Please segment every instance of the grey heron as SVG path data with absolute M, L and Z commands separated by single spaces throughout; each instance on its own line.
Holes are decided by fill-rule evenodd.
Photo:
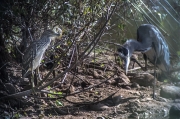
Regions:
M 131 57 L 134 51 L 138 51 L 143 53 L 145 62 L 145 69 L 147 66 L 147 59 L 156 67 L 157 67 L 164 72 L 169 72 L 170 65 L 170 61 L 169 50 L 168 46 L 162 34 L 158 29 L 158 28 L 153 25 L 149 24 L 141 24 L 137 30 L 137 40 L 130 39 L 125 42 L 122 47 L 118 48 L 118 53 L 125 63 L 125 66 L 124 66 L 126 74 L 127 74 L 130 61 L 130 57 Z M 155 82 L 154 80 L 154 84 L 153 97 L 155 94 L 154 95 L 155 86 Z M 155 70 L 154 71 L 155 73 Z

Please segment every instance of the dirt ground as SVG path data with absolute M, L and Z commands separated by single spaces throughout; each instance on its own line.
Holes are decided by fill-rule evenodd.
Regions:
M 161 86 L 166 85 L 173 85 L 166 82 L 157 81 L 156 92 L 156 98 L 154 99 L 152 98 L 153 86 L 154 77 L 151 75 L 153 71 L 152 68 L 148 68 L 148 71 L 145 72 L 141 70 L 137 64 L 135 64 L 135 67 L 131 70 L 133 62 L 130 65 L 130 70 L 127 76 L 125 75 L 123 70 L 119 62 L 115 61 L 115 58 L 113 54 L 106 52 L 97 55 L 95 62 L 93 57 L 89 56 L 88 59 L 83 62 L 82 65 L 78 66 L 66 75 L 65 80 L 63 84 L 60 83 L 63 77 L 54 82 L 54 83 L 45 89 L 47 92 L 49 89 L 49 95 L 45 91 L 40 93 L 35 94 L 27 97 L 23 95 L 23 98 L 2 100 L 0 104 L 1 117 L 10 117 L 26 119 L 28 118 L 41 119 L 45 118 L 75 119 L 124 119 L 128 118 L 137 119 L 163 119 L 168 118 L 168 114 L 173 101 L 171 99 L 167 99 L 160 97 L 160 90 Z M 24 79 L 20 79 L 21 75 L 21 69 L 18 65 L 14 64 L 9 68 L 10 81 L 12 85 L 8 87 L 9 93 L 19 92 L 25 90 L 30 89 L 29 81 L 28 78 Z M 136 54 L 141 64 L 145 63 L 143 62 L 141 54 Z M 47 74 L 49 70 L 41 69 L 41 76 Z M 58 75 L 58 73 L 62 72 L 64 68 L 61 68 L 56 70 L 55 74 Z M 1 90 L 1 96 L 6 94 Z M 50 76 L 49 80 L 54 77 Z M 11 86 L 14 89 L 10 89 Z

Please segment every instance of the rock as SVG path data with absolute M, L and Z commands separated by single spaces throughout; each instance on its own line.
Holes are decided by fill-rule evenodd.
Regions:
M 156 100 L 162 102 L 167 102 L 167 99 L 160 97 L 156 97 Z
M 135 75 L 130 78 L 131 82 L 133 82 L 137 83 L 141 86 L 153 86 L 154 80 L 154 76 L 149 73 L 140 73 Z M 157 83 L 156 83 L 157 85 L 159 84 Z
M 125 86 L 124 88 L 128 90 L 132 89 L 131 88 L 130 86 Z
M 180 82 L 178 82 L 177 81 L 176 86 L 180 86 Z
M 180 103 L 172 106 L 171 107 L 169 112 L 169 116 L 172 117 L 179 117 L 180 115 Z
M 101 103 L 96 104 L 90 105 L 90 109 L 94 111 L 102 111 L 108 109 L 109 107 Z
M 176 99 L 175 98 L 174 103 L 180 103 L 180 99 Z
M 129 84 L 130 82 L 129 78 L 123 73 L 121 72 L 118 77 L 115 77 L 114 80 L 116 82 L 112 82 L 113 84 L 124 83 Z
M 133 82 L 131 86 L 133 88 L 138 88 L 139 90 L 140 86 L 138 83 L 134 82 Z
M 115 106 L 121 103 L 122 101 L 122 96 L 120 95 L 115 95 L 113 96 L 107 100 L 105 101 L 105 105 L 110 106 Z
M 61 115 L 67 115 L 68 113 L 68 111 L 67 110 L 63 110 L 59 108 L 51 108 L 51 110 L 53 110 L 57 113 Z
M 160 95 L 161 97 L 175 99 L 180 98 L 180 88 L 175 86 L 163 86 L 162 88 L 161 86 Z
M 121 73 L 120 76 L 121 80 L 123 80 L 126 84 L 130 83 L 130 81 L 128 77 L 123 73 Z
M 120 104 L 122 101 L 122 96 L 120 95 L 116 95 L 118 96 L 113 96 L 112 99 L 114 106 Z
M 112 84 L 112 80 L 107 80 L 106 83 L 108 84 Z
M 92 73 L 95 79 L 98 79 L 100 77 L 97 71 L 93 70 L 95 71 L 92 71 Z
M 95 119 L 105 119 L 105 118 L 101 116 L 102 117 L 98 117 Z
M 169 109 L 165 108 L 162 110 L 163 114 L 164 117 L 168 117 L 169 113 Z
M 103 74 L 101 71 L 92 69 L 90 69 L 88 70 L 88 74 L 89 74 L 93 76 L 93 78 L 98 79 L 103 79 L 105 77 L 102 76 Z
M 133 112 L 131 115 L 130 114 L 128 118 L 133 119 L 139 119 L 139 114 L 137 112 Z

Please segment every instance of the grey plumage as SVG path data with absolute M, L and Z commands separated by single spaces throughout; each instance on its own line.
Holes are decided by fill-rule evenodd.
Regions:
M 131 40 L 133 39 L 128 40 L 124 43 L 122 47 L 118 48 L 118 52 L 120 56 L 124 59 L 125 63 L 125 67 L 126 73 L 127 74 L 130 58 L 134 51 L 139 51 L 143 53 L 149 60 L 151 63 L 155 64 L 155 60 L 156 60 L 156 64 L 158 68 L 165 72 L 168 72 L 170 67 L 169 53 L 169 49 L 167 44 L 163 36 L 159 30 L 154 25 L 148 24 L 144 24 L 140 26 L 139 27 L 137 30 L 137 40 Z
M 51 39 L 54 37 L 61 37 L 62 33 L 62 31 L 63 30 L 59 29 L 59 33 L 56 33 L 51 30 L 48 30 L 44 31 L 39 40 L 36 40 L 30 44 L 30 46 L 25 50 L 22 62 L 23 69 L 22 74 L 23 78 L 26 77 L 26 76 L 30 70 L 33 73 L 34 70 L 39 67 L 40 64 L 43 56 L 46 50 L 50 44 L 51 43 Z M 34 87 L 34 78 L 35 77 L 31 78 L 32 87 Z M 38 76 L 39 74 L 39 68 L 38 70 Z M 39 77 L 40 79 L 40 76 Z
M 164 37 L 163 37 L 162 33 L 158 30 L 158 28 L 152 25 L 148 24 L 144 24 L 139 27 L 137 31 L 137 41 L 142 42 L 142 44 L 146 47 L 150 48 L 151 49 L 143 53 L 147 56 L 147 57 L 151 63 L 155 64 L 155 59 L 157 56 L 157 60 L 156 64 L 158 68 L 165 72 L 169 72 L 170 64 L 169 53 L 169 49 Z

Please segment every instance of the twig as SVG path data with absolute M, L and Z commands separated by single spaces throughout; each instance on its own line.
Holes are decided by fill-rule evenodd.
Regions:
M 19 49 L 17 46 L 16 42 L 15 41 L 15 45 L 18 52 L 22 55 L 24 55 Z
M 2 66 L 1 65 L 0 70 L 6 65 L 9 63 L 7 62 Z
M 28 27 L 29 36 L 30 34 L 31 41 L 33 41 L 32 35 L 31 34 L 29 29 Z
M 132 71 L 137 70 L 142 68 L 140 67 L 135 67 L 137 68 L 129 69 L 128 70 L 128 71 Z
M 72 60 L 74 56 L 75 48 L 76 50 L 75 45 L 73 49 L 73 50 L 70 61 L 69 60 L 69 64 L 67 68 L 69 68 L 71 66 Z M 62 83 L 64 83 L 64 81 L 66 77 L 68 72 L 66 72 L 64 77 L 61 82 Z
M 98 84 L 91 86 L 87 87 L 89 88 L 84 88 L 83 90 L 79 91 L 77 91 L 66 96 L 69 96 L 77 94 L 81 92 L 83 92 L 87 90 L 98 86 L 106 82 L 112 78 L 113 76 L 114 78 L 114 76 L 116 73 L 114 75 L 104 81 Z
M 104 101 L 110 98 L 118 92 L 120 90 L 117 90 L 117 91 L 113 93 L 107 97 L 99 101 L 93 102 L 87 102 L 83 103 L 85 102 L 80 103 L 82 102 L 76 103 L 78 102 L 73 102 L 67 99 L 67 97 L 65 97 L 65 100 L 70 103 L 80 105 L 87 105 L 96 104 Z
M 108 41 L 103 41 L 103 42 L 116 45 L 122 47 L 124 47 L 120 44 Z

